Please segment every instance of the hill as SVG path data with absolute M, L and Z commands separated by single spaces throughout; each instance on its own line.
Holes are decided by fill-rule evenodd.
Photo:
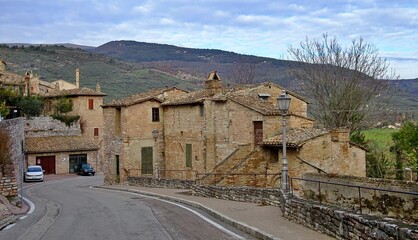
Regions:
M 104 55 L 96 54 L 77 48 L 69 48 L 62 45 L 31 45 L 19 44 L 12 48 L 1 44 L 0 53 L 0 59 L 6 62 L 9 71 L 17 73 L 22 75 L 29 70 L 38 75 L 45 81 L 50 82 L 61 79 L 71 82 L 75 81 L 75 70 L 77 66 L 80 68 L 80 85 L 83 87 L 95 88 L 96 83 L 101 83 L 102 91 L 108 94 L 106 101 L 127 96 L 139 92 L 148 90 L 155 87 L 176 86 L 189 90 L 194 89 L 198 87 L 198 79 L 194 78 L 180 78 L 173 75 L 152 69 L 145 68 L 137 64 L 121 61 L 115 59 Z
M 218 71 L 225 85 L 233 83 L 234 71 L 238 66 L 242 69 L 251 68 L 254 75 L 253 83 L 265 82 L 267 81 L 279 84 L 302 95 L 299 82 L 291 78 L 288 73 L 293 69 L 297 69 L 301 63 L 270 58 L 246 55 L 219 50 L 207 49 L 195 49 L 179 47 L 170 45 L 129 41 L 112 41 L 96 48 L 92 47 L 67 44 L 63 45 L 32 45 L 28 44 L 0 45 L 0 58 L 6 61 L 10 70 L 23 75 L 26 70 L 31 70 L 40 75 L 42 79 L 50 82 L 59 79 L 70 81 L 75 78 L 75 67 L 79 66 L 82 86 L 94 88 L 97 82 L 102 85 L 102 90 L 108 94 L 106 101 L 126 96 L 156 87 L 175 86 L 188 90 L 201 88 L 208 73 L 213 70 Z M 388 81 L 392 89 L 389 93 L 392 97 L 395 112 L 415 112 L 418 116 L 418 79 Z

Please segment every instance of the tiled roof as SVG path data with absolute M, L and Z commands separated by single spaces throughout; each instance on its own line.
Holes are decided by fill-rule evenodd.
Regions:
M 227 98 L 238 103 L 256 111 L 259 112 L 264 115 L 277 115 L 281 114 L 277 108 L 270 102 L 265 101 L 259 98 L 257 94 L 244 93 L 240 94 L 236 93 L 232 93 L 227 96 Z
M 106 96 L 106 94 L 92 89 L 83 87 L 84 88 L 71 89 L 65 90 L 61 90 L 57 91 L 57 90 L 49 92 L 44 94 L 45 97 L 56 97 L 75 96 Z
M 8 72 L 6 72 L 2 71 L 1 73 L 0 71 L 0 84 L 11 85 L 24 85 L 24 81 L 23 76 L 16 74 Z
M 126 98 L 115 100 L 107 104 L 102 105 L 102 107 L 124 107 L 132 105 L 146 101 L 152 99 L 161 102 L 163 102 L 165 98 L 164 93 L 171 90 L 178 89 L 174 87 L 170 88 L 153 89 L 149 91 L 140 93 L 130 96 Z M 185 91 L 180 89 L 179 89 L 181 91 Z
M 26 138 L 25 142 L 26 152 L 29 153 L 49 153 L 62 152 L 85 151 L 92 151 L 100 149 L 97 145 L 83 137 L 79 136 L 70 136 L 68 137 L 44 137 Z
M 309 140 L 323 135 L 329 133 L 329 132 L 324 129 L 308 128 L 289 128 L 291 129 L 286 129 L 286 146 L 298 148 L 299 147 Z M 269 145 L 282 146 L 282 134 L 279 134 L 263 141 L 264 146 L 265 145 Z
M 213 94 L 209 91 L 204 90 L 192 92 L 185 94 L 173 99 L 166 101 L 161 105 L 166 106 L 181 105 L 201 103 L 206 99 L 209 99 L 213 101 L 225 101 L 228 99 L 237 103 L 243 105 L 260 113 L 266 115 L 276 115 L 280 114 L 277 108 L 272 104 L 259 98 L 257 94 L 250 93 L 240 88 L 238 89 L 224 89 L 224 93 Z
M 209 92 L 205 90 L 200 90 L 202 91 L 196 91 L 185 94 L 166 101 L 162 104 L 163 106 L 178 105 L 184 105 L 188 104 L 201 103 L 206 99 L 212 97 L 210 93 Z

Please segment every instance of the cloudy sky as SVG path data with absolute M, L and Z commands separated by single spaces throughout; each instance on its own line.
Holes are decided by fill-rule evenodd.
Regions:
M 322 34 L 326 33 L 330 36 L 336 36 L 339 41 L 345 45 L 355 38 L 361 37 L 367 42 L 375 45 L 379 50 L 380 56 L 387 58 L 390 62 L 392 68 L 403 78 L 418 78 L 418 0 L 307 0 L 291 1 L 269 0 L 59 0 L 0 0 L 1 11 L 0 18 L 0 43 L 71 43 L 84 45 L 97 46 L 113 40 L 130 40 L 168 44 L 185 47 L 218 49 L 260 56 L 287 59 L 287 50 L 290 45 L 296 46 L 307 37 L 320 39 Z

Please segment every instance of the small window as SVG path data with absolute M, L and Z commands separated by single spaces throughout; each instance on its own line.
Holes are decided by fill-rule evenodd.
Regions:
M 204 105 L 199 105 L 200 118 L 201 117 L 205 116 L 204 115 Z
M 99 129 L 98 128 L 94 128 L 94 136 L 99 136 Z
M 271 95 L 267 93 L 259 93 L 258 95 L 261 100 L 267 101 Z
M 159 114 L 159 108 L 152 108 L 152 121 L 154 122 L 158 122 L 160 121 Z
M 93 99 L 88 99 L 88 104 L 89 110 L 93 110 L 94 108 L 94 103 Z
M 192 144 L 186 144 L 186 167 L 192 167 Z

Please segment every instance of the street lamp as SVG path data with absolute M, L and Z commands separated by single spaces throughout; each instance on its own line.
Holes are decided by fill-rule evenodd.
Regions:
M 282 91 L 281 95 L 277 98 L 278 104 L 278 108 L 282 113 L 282 145 L 283 149 L 282 164 L 282 172 L 281 189 L 285 192 L 287 192 L 288 188 L 288 165 L 286 153 L 286 115 L 289 109 L 290 103 L 291 98 L 288 95 L 285 90 L 282 90 Z
M 158 156 L 157 145 L 157 141 L 159 133 L 160 132 L 156 129 L 153 129 L 152 134 L 153 137 L 155 142 L 155 153 L 156 151 L 155 158 L 155 176 L 157 180 L 159 178 L 158 165 Z

